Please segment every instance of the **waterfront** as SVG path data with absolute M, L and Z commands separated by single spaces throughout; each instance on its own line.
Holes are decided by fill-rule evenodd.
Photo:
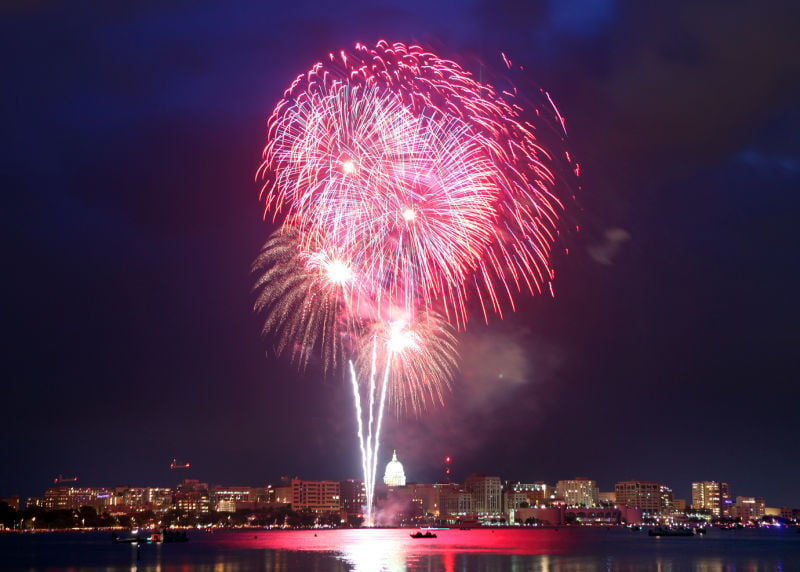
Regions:
M 135 546 L 112 544 L 109 532 L 80 532 L 0 534 L 0 557 L 4 570 L 52 571 L 119 570 L 165 571 L 184 570 L 242 571 L 246 570 L 283 571 L 318 570 L 369 572 L 383 570 L 390 572 L 432 570 L 588 571 L 631 571 L 635 570 L 725 572 L 737 571 L 800 570 L 800 534 L 795 530 L 710 530 L 707 535 L 684 538 L 652 538 L 644 531 L 633 531 L 623 528 L 564 528 L 560 529 L 508 529 L 440 530 L 436 539 L 411 539 L 409 529 L 267 531 L 263 530 L 196 532 L 190 534 L 191 542 Z

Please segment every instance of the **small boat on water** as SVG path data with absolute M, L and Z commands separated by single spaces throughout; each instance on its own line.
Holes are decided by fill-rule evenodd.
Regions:
M 423 534 L 420 530 L 414 534 L 410 534 L 410 537 L 415 539 L 426 538 L 430 539 L 431 538 L 437 538 L 437 535 L 429 531 Z
M 695 534 L 694 530 L 690 528 L 684 527 L 669 528 L 667 527 L 657 527 L 648 531 L 648 535 L 657 537 L 666 536 L 694 536 Z

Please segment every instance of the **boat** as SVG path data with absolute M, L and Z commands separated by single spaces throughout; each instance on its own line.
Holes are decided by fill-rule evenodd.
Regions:
M 665 527 L 659 527 L 648 530 L 648 535 L 658 537 L 665 536 L 694 536 L 695 534 L 694 530 L 690 528 L 682 527 L 671 528 Z
M 414 534 L 410 534 L 410 537 L 416 539 L 426 538 L 427 539 L 433 538 L 437 538 L 437 535 L 429 531 L 423 534 L 420 530 Z

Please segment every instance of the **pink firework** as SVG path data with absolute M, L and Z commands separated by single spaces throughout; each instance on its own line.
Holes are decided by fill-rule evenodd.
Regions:
M 541 146 L 514 90 L 498 92 L 455 64 L 418 47 L 382 42 L 373 48 L 357 44 L 354 51 L 331 56 L 294 81 L 268 120 L 268 140 L 259 174 L 266 181 L 262 191 L 266 212 L 283 219 L 281 229 L 269 240 L 253 268 L 258 273 L 256 309 L 265 314 L 265 331 L 277 333 L 279 351 L 291 346 L 303 365 L 312 351 L 321 351 L 327 366 L 347 358 L 353 392 L 370 524 L 383 414 L 387 400 L 400 411 L 409 408 L 418 412 L 429 403 L 442 403 L 457 368 L 454 327 L 466 326 L 470 297 L 478 299 L 486 322 L 489 310 L 498 313 L 521 292 L 538 293 L 554 276 L 549 260 L 563 206 L 556 196 L 555 168 L 562 155 L 551 155 Z M 548 113 L 563 127 L 563 120 L 548 97 Z
M 333 55 L 296 79 L 269 119 L 269 139 L 261 172 L 267 180 L 263 192 L 267 211 L 286 212 L 285 226 L 299 228 L 301 235 L 326 247 L 345 250 L 362 276 L 373 276 L 378 289 L 375 296 L 401 302 L 410 310 L 420 305 L 441 310 L 460 327 L 467 322 L 467 300 L 472 293 L 479 299 L 486 321 L 488 308 L 501 314 L 504 298 L 514 308 L 514 294 L 525 290 L 537 294 L 554 276 L 549 261 L 562 204 L 555 195 L 556 180 L 551 166 L 556 160 L 538 144 L 534 126 L 521 118 L 524 110 L 512 92 L 499 92 L 480 82 L 454 62 L 442 59 L 418 47 L 382 42 L 372 49 L 358 43 L 352 52 Z M 553 105 L 549 111 L 561 121 Z
M 502 191 L 497 184 L 497 169 L 467 124 L 451 118 L 436 115 L 415 117 L 393 93 L 373 88 L 354 88 L 337 83 L 323 93 L 304 94 L 273 123 L 273 135 L 267 148 L 268 164 L 275 174 L 274 191 L 267 196 L 268 207 L 288 207 L 284 225 L 297 231 L 301 249 L 317 251 L 347 259 L 359 287 L 380 303 L 401 304 L 409 314 L 417 307 L 431 308 L 438 297 L 459 305 L 465 280 L 479 268 L 481 257 L 496 239 L 496 202 Z

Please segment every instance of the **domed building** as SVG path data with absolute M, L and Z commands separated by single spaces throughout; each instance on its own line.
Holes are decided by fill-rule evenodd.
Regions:
M 394 487 L 406 485 L 406 479 L 402 463 L 397 458 L 397 453 L 394 449 L 392 460 L 387 464 L 383 480 L 386 485 Z

